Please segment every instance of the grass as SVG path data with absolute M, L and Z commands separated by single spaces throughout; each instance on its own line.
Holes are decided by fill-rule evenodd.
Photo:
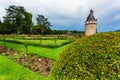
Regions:
M 0 80 L 46 80 L 46 78 L 44 78 L 44 77 L 37 74 L 33 72 L 22 66 L 21 66 L 14 62 L 10 60 L 5 57 L 0 55 Z
M 44 57 L 55 60 L 57 59 L 62 50 L 64 50 L 64 48 L 65 48 L 70 44 L 57 48 L 53 49 L 40 47 L 36 46 L 28 46 L 28 53 L 40 56 Z M 19 44 L 7 42 L 5 42 L 5 47 L 15 49 L 13 50 L 17 50 L 21 51 L 26 52 L 25 46 L 23 44 Z M 4 42 L 2 41 L 0 41 L 0 45 L 4 45 Z
M 5 57 L 0 55 L 0 80 L 48 80 L 48 78 L 46 78 L 37 74 L 22 66 L 21 66 L 18 64 L 10 60 Z M 56 48 L 47 48 L 36 46 L 28 45 L 28 53 L 43 57 L 44 57 L 55 60 L 57 59 L 62 50 L 64 50 L 69 44 L 63 46 L 62 47 Z M 26 52 L 26 49 L 24 44 L 20 44 L 9 42 L 5 42 L 5 47 L 7 48 L 11 48 L 15 50 L 20 50 L 18 51 Z M 55 44 L 54 40 L 42 40 L 42 44 L 44 45 L 60 45 L 66 42 L 68 41 L 66 40 L 57 40 L 56 44 Z M 36 44 L 40 44 L 40 41 L 38 40 L 25 40 L 25 42 L 30 43 Z M 4 42 L 2 41 L 0 41 L 0 45 L 4 46 Z M 19 41 L 24 43 L 24 41 L 23 40 L 19 40 Z

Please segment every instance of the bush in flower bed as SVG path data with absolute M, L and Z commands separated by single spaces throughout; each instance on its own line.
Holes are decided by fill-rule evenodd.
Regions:
M 98 33 L 98 34 L 87 37 L 84 37 L 78 40 L 73 43 L 64 51 L 62 53 L 59 57 L 51 71 L 50 76 L 49 75 L 50 80 L 120 80 L 120 32 L 111 32 L 107 33 Z
M 52 60 L 50 60 L 46 58 L 40 57 L 30 54 L 24 53 L 25 52 L 16 51 L 12 49 L 8 49 L 3 47 L 4 46 L 0 46 L 1 55 L 5 56 L 12 60 L 25 67 L 26 67 L 31 70 L 46 77 L 48 76 L 51 69 L 54 63 L 54 61 Z

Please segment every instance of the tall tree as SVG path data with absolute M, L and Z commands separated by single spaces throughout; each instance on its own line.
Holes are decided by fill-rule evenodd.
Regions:
M 24 21 L 24 25 L 23 23 L 22 29 L 23 33 L 27 34 L 30 33 L 31 33 L 31 28 L 33 24 L 32 23 L 32 14 L 27 12 L 24 13 L 25 16 Z
M 0 20 L 0 26 L 2 23 L 1 18 Z
M 51 25 L 52 24 L 48 21 L 49 20 L 42 15 L 39 15 L 39 13 L 36 19 L 37 23 L 37 24 L 36 28 L 40 30 L 41 34 L 45 34 L 50 32 L 48 31 L 51 31 L 50 27 Z
M 3 24 L 0 18 L 0 34 L 2 34 L 3 26 Z
M 29 33 L 31 24 L 32 24 L 32 14 L 27 12 L 24 7 L 20 6 L 18 6 L 12 5 L 7 8 L 9 9 L 6 9 L 6 16 L 3 18 L 6 19 L 6 18 L 10 20 L 10 23 L 14 28 L 15 29 L 14 32 L 19 34 L 20 33 Z M 8 25 L 7 27 L 9 28 Z
M 12 27 L 11 23 L 9 19 L 10 18 L 5 18 L 3 22 L 3 28 L 2 26 L 3 30 L 2 28 L 2 34 L 9 34 L 13 32 L 14 30 Z

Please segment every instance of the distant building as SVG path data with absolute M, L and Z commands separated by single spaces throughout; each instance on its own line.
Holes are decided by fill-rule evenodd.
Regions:
M 92 10 L 90 10 L 90 13 L 85 22 L 85 36 L 87 36 L 91 35 L 96 34 L 97 30 L 96 32 L 97 28 L 96 29 L 97 22 L 97 18 L 96 20 L 93 14 L 95 12 Z

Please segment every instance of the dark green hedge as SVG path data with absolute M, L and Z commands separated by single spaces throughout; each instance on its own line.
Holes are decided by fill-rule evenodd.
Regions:
M 87 37 L 84 37 L 78 40 L 73 43 L 64 51 L 62 53 L 59 57 L 59 58 L 56 62 L 52 70 L 51 69 L 50 77 L 49 75 L 50 80 L 120 80 L 120 32 L 111 32 L 107 33 L 101 33 Z

